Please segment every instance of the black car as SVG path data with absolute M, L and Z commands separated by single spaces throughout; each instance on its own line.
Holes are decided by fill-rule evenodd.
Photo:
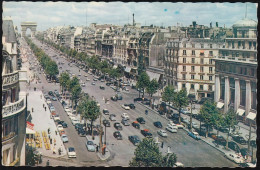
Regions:
M 109 114 L 109 110 L 107 109 L 103 109 L 103 114 L 108 115 Z
M 105 90 L 105 87 L 104 86 L 100 86 L 100 89 Z
M 63 128 L 67 128 L 68 127 L 67 123 L 66 123 L 63 121 L 59 121 L 58 124 L 61 124 Z
M 232 139 L 236 142 L 242 145 L 246 145 L 247 143 L 247 142 L 242 136 L 234 135 L 236 136 L 232 136 Z
M 228 133 L 229 131 L 230 130 L 226 127 L 220 127 L 219 130 L 220 131 L 224 133 Z
M 142 134 L 146 137 L 151 138 L 152 136 L 152 135 L 149 131 L 148 129 L 143 129 L 145 130 L 141 130 L 141 134 Z
M 228 148 L 229 148 L 239 153 L 240 151 L 240 149 L 238 145 L 234 142 L 230 141 L 229 143 L 228 141 Z
M 132 104 L 129 104 L 130 109 L 135 109 L 135 105 L 131 103 Z
M 140 124 L 136 121 L 135 120 L 132 124 L 132 126 L 136 128 L 136 129 L 140 129 Z
M 112 96 L 111 99 L 113 101 L 117 101 L 118 100 L 116 96 Z
M 79 135 L 81 136 L 85 136 L 86 135 L 86 131 L 82 128 L 78 128 L 78 130 L 77 130 Z
M 138 136 L 134 135 L 135 136 L 129 136 L 128 138 L 130 141 L 131 142 L 136 146 L 140 143 L 140 140 Z
M 120 132 L 121 131 L 115 131 L 113 134 L 114 137 L 118 140 L 122 140 L 122 136 Z
M 172 119 L 176 119 L 175 120 L 179 119 L 179 114 L 178 113 L 174 113 L 173 115 L 172 113 Z
M 109 86 L 113 83 L 109 82 L 105 84 L 107 85 L 105 86 Z
M 216 143 L 221 145 L 226 146 L 226 139 L 222 136 L 217 136 L 216 140 L 215 141 Z
M 240 151 L 241 155 L 244 157 L 247 155 L 249 155 L 248 150 L 248 148 L 241 148 Z
M 50 91 L 47 93 L 51 96 L 55 96 L 54 95 L 52 91 Z
M 141 124 L 145 124 L 145 121 L 143 117 L 138 117 L 136 120 Z
M 162 125 L 160 121 L 156 121 L 155 123 L 154 121 L 154 126 L 156 126 L 158 128 L 162 128 Z
M 122 130 L 122 125 L 121 127 L 120 123 L 116 122 L 115 124 L 114 122 L 114 127 L 118 130 Z
M 107 119 L 103 120 L 103 123 L 105 127 L 110 127 L 110 123 L 109 120 L 105 120 Z
M 78 130 L 79 128 L 83 128 L 85 126 L 83 124 L 77 123 L 75 125 L 75 129 Z

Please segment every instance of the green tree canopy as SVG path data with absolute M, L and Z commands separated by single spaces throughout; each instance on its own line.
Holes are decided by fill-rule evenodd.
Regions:
M 164 89 L 162 96 L 162 100 L 166 102 L 170 102 L 168 103 L 173 102 L 174 102 L 175 90 L 173 86 L 166 86 Z
M 149 82 L 148 86 L 146 88 L 148 94 L 149 94 L 152 98 L 153 94 L 155 94 L 159 87 L 159 84 L 156 79 L 153 79 L 153 80 Z
M 176 108 L 178 109 L 179 113 L 179 124 L 181 121 L 181 109 L 187 106 L 188 106 L 189 102 L 189 100 L 187 96 L 187 93 L 186 88 L 184 88 L 182 89 L 174 95 L 174 103 L 173 103 Z
M 144 89 L 148 86 L 150 81 L 150 77 L 148 76 L 146 72 L 143 72 L 139 75 L 138 80 L 136 86 L 138 88 L 142 89 L 143 91 L 143 97 L 144 95 Z M 140 90 L 139 92 L 139 97 L 140 95 Z

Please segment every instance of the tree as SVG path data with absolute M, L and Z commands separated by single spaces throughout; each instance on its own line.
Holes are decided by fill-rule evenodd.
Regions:
M 65 72 L 64 72 L 62 73 L 61 74 L 59 80 L 60 81 L 60 85 L 62 88 L 62 94 L 64 94 L 64 89 L 66 89 L 66 85 L 67 85 L 70 79 L 69 74 Z
M 92 139 L 94 139 L 93 130 L 93 122 L 98 118 L 100 114 L 100 110 L 95 101 L 91 100 L 92 101 L 87 101 L 87 103 L 85 109 L 85 113 L 84 111 L 82 116 L 87 119 L 91 121 L 91 127 Z
M 150 79 L 146 72 L 142 72 L 139 76 L 138 78 L 137 85 L 136 83 L 137 88 L 142 89 L 143 93 L 143 96 L 141 97 L 144 97 L 144 89 L 149 85 Z M 140 97 L 140 89 L 139 91 L 139 99 Z
M 156 79 L 153 79 L 153 80 L 149 82 L 148 86 L 146 88 L 147 93 L 149 94 L 151 99 L 150 98 L 151 103 L 150 101 L 151 104 L 153 102 L 151 101 L 152 99 L 153 94 L 155 94 L 159 87 L 159 85 Z
M 163 156 L 161 152 L 159 150 L 158 144 L 155 143 L 154 139 L 144 138 L 139 144 L 135 150 L 135 155 L 132 160 L 129 163 L 130 166 L 139 167 L 174 167 L 172 166 L 176 163 L 177 159 L 176 155 L 174 153 Z
M 210 100 L 206 100 L 200 110 L 201 117 L 206 126 L 206 136 L 207 138 L 208 134 L 209 127 L 215 125 L 217 122 L 218 124 L 220 119 L 219 117 L 219 113 L 220 115 L 219 111 L 216 106 L 216 103 Z
M 238 124 L 237 117 L 237 116 L 233 109 L 229 109 L 225 115 L 224 116 L 224 121 L 223 119 L 224 125 L 224 126 L 228 127 L 229 130 L 228 133 L 226 140 L 227 141 L 226 146 L 226 150 L 228 147 L 228 139 L 230 135 L 230 131 L 231 127 L 233 128 L 234 126 Z
M 190 120 L 190 130 L 192 130 L 192 111 L 193 107 L 192 109 L 193 105 L 193 102 L 195 98 L 195 95 L 193 94 L 189 94 L 188 96 L 190 104 L 191 104 L 190 111 L 191 109 Z
M 164 89 L 162 96 L 162 100 L 165 102 L 169 102 L 168 103 L 170 106 L 170 102 L 174 102 L 174 97 L 176 93 L 175 94 L 175 90 L 173 86 L 166 86 Z
M 179 115 L 179 123 L 181 123 L 181 109 L 187 106 L 189 102 L 188 100 L 186 88 L 184 88 L 182 89 L 174 95 L 174 103 L 173 101 L 174 106 L 178 109 Z
M 81 93 L 82 88 L 81 87 L 79 84 L 76 84 L 72 89 L 72 93 L 71 91 L 72 95 L 72 104 L 74 100 L 75 103 L 75 106 L 77 106 L 77 102 Z

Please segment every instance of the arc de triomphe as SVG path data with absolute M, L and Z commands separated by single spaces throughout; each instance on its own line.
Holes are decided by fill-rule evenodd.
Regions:
M 26 36 L 26 30 L 29 28 L 31 31 L 31 37 L 34 37 L 35 35 L 37 24 L 36 22 L 22 22 L 21 25 L 22 37 Z

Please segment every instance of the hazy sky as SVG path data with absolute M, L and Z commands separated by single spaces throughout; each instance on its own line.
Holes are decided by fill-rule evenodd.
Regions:
M 237 21 L 245 17 L 246 5 L 245 3 L 173 3 L 167 2 L 161 3 L 157 2 L 147 3 L 149 2 L 138 3 L 132 2 L 128 3 L 118 2 L 111 2 L 107 3 L 103 2 L 30 2 L 21 1 L 23 2 L 3 2 L 3 16 L 11 16 L 13 20 L 14 24 L 18 26 L 18 30 L 20 31 L 20 23 L 24 21 L 29 21 L 38 22 L 37 30 L 45 30 L 51 27 L 61 25 L 70 25 L 77 26 L 86 25 L 86 15 L 87 17 L 87 26 L 91 23 L 106 24 L 116 24 L 123 25 L 128 23 L 132 24 L 132 14 L 135 13 L 135 21 L 144 25 L 149 25 L 153 24 L 159 26 L 176 26 L 178 22 L 185 26 L 191 25 L 193 21 L 197 21 L 197 24 L 209 26 L 211 21 L 215 27 L 215 22 L 218 22 L 221 27 L 225 26 L 230 27 Z M 257 7 L 255 3 L 247 3 L 247 17 L 257 21 Z

